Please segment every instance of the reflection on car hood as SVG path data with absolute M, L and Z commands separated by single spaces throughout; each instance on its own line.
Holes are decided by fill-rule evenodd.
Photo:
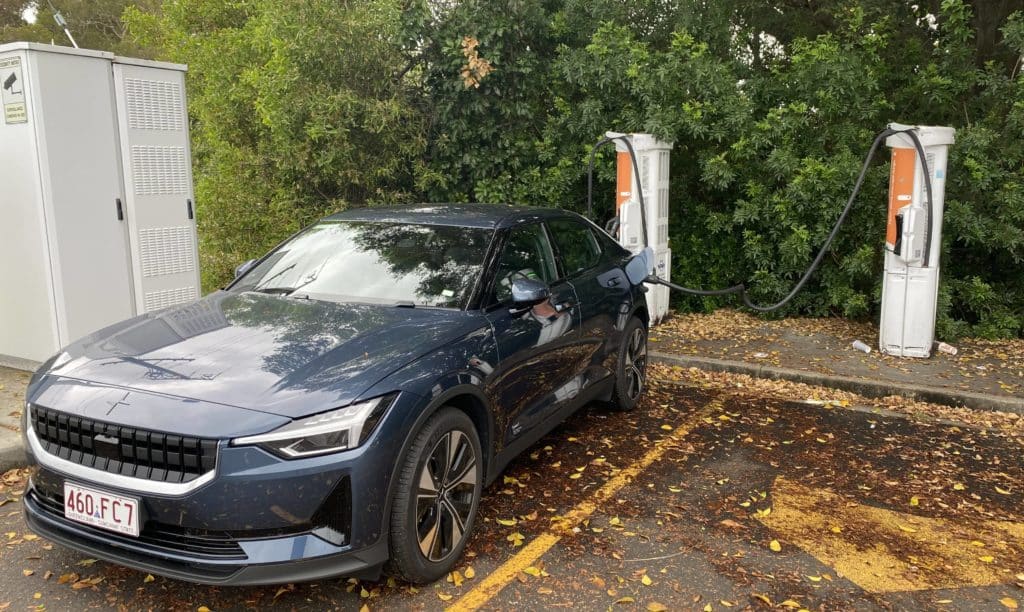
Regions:
M 350 403 L 375 383 L 403 365 L 481 327 L 478 316 L 467 312 L 330 302 L 251 293 L 221 292 L 209 295 L 195 303 L 137 317 L 101 330 L 70 345 L 50 373 L 75 379 L 253 409 L 294 418 Z

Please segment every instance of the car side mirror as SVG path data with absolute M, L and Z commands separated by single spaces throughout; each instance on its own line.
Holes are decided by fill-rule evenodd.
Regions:
M 547 284 L 539 280 L 523 277 L 513 279 L 511 287 L 512 300 L 516 308 L 529 308 L 550 298 L 550 290 Z
M 251 259 L 236 267 L 234 272 L 234 276 L 236 279 L 240 277 L 250 270 L 254 266 L 258 260 L 256 259 Z

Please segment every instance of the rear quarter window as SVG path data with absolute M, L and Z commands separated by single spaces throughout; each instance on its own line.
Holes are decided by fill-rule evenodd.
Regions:
M 563 262 L 568 277 L 593 267 L 599 262 L 601 255 L 601 246 L 592 230 L 584 224 L 573 219 L 559 219 L 548 222 L 548 226 Z

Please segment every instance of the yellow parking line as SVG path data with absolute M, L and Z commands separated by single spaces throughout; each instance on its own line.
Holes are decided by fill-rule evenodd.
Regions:
M 628 484 L 653 463 L 658 460 L 676 443 L 680 441 L 701 423 L 703 419 L 721 407 L 721 401 L 716 399 L 705 406 L 684 423 L 674 428 L 671 433 L 658 441 L 653 448 L 635 462 L 618 472 L 596 491 L 576 506 L 546 532 L 535 538 L 520 551 L 497 568 L 447 609 L 451 612 L 459 612 L 479 609 L 502 590 L 522 571 L 532 565 L 563 537 L 572 533 L 573 529 L 585 520 L 603 503 L 609 500 L 621 489 Z

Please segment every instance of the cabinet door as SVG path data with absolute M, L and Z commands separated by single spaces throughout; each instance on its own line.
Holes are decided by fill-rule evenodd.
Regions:
M 59 341 L 62 346 L 105 326 L 134 315 L 127 235 L 124 221 L 118 218 L 116 200 L 122 197 L 113 83 L 108 59 L 36 51 L 28 56 L 31 75 L 33 120 L 38 136 L 38 156 L 41 169 L 42 206 L 45 219 Z
M 125 200 L 131 247 L 136 300 L 139 312 L 147 312 L 190 301 L 199 296 L 200 287 L 188 128 L 183 73 L 177 70 L 128 64 L 115 63 L 113 67 L 125 191 Z

